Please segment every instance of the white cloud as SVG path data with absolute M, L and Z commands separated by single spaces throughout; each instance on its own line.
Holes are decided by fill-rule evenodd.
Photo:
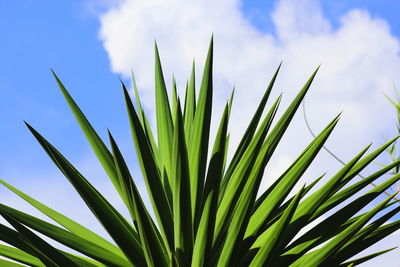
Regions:
M 323 63 L 307 99 L 308 118 L 315 129 L 320 129 L 342 109 L 344 114 L 328 145 L 347 161 L 372 140 L 377 148 L 383 136 L 393 130 L 394 114 L 382 95 L 382 91 L 391 92 L 393 83 L 399 84 L 400 63 L 399 40 L 390 33 L 389 27 L 384 20 L 372 17 L 367 11 L 356 9 L 349 11 L 341 17 L 339 26 L 335 29 L 322 11 L 317 0 L 279 0 L 271 14 L 275 28 L 269 33 L 261 32 L 251 25 L 240 9 L 240 2 L 233 0 L 214 1 L 208 0 L 187 1 L 181 0 L 126 0 L 102 15 L 100 35 L 110 59 L 112 70 L 127 77 L 134 70 L 147 110 L 153 113 L 153 40 L 157 38 L 164 67 L 164 73 L 169 79 L 172 71 L 177 78 L 181 90 L 189 74 L 192 57 L 195 56 L 198 70 L 202 65 L 211 33 L 215 33 L 215 108 L 214 119 L 217 118 L 233 86 L 236 85 L 235 100 L 230 128 L 232 133 L 231 140 L 233 144 L 237 143 L 265 88 L 276 67 L 282 59 L 284 64 L 276 85 L 274 96 L 283 91 L 284 96 L 283 107 L 292 98 L 318 64 Z M 266 172 L 273 173 L 281 169 L 280 164 L 288 159 L 293 160 L 311 139 L 300 116 L 298 114 L 277 152 L 278 157 L 270 163 L 271 168 Z M 314 178 L 326 171 L 336 170 L 340 166 L 323 152 L 309 175 Z M 389 253 L 387 257 L 395 257 L 400 255 L 398 251 Z

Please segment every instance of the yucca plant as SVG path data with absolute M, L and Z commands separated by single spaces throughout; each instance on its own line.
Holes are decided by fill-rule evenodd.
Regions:
M 157 48 L 155 50 L 155 78 L 157 135 L 153 133 L 138 96 L 138 91 L 134 83 L 136 104 L 134 105 L 124 84 L 122 85 L 136 153 L 153 211 L 153 217 L 145 205 L 115 140 L 109 131 L 109 147 L 103 142 L 55 74 L 55 78 L 71 109 L 98 158 L 130 213 L 131 218 L 124 218 L 58 150 L 32 127 L 27 124 L 29 129 L 49 156 L 73 186 L 115 242 L 111 242 L 29 196 L 5 182 L 1 183 L 53 220 L 59 225 L 53 224 L 0 203 L 0 213 L 11 226 L 0 224 L 0 239 L 9 245 L 0 245 L 0 255 L 13 261 L 1 260 L 1 266 L 16 266 L 20 263 L 35 266 L 355 266 L 390 250 L 382 251 L 356 259 L 352 257 L 400 228 L 400 220 L 384 224 L 400 210 L 392 195 L 368 211 L 362 209 L 400 179 L 399 173 L 362 195 L 355 197 L 358 192 L 399 164 L 398 160 L 373 173 L 364 179 L 353 181 L 354 177 L 396 140 L 394 139 L 365 156 L 368 146 L 325 182 L 319 182 L 322 176 L 293 194 L 293 189 L 319 152 L 338 122 L 339 116 L 335 117 L 316 137 L 287 169 L 272 185 L 259 195 L 260 183 L 267 165 L 312 82 L 317 70 L 312 75 L 277 122 L 272 126 L 281 98 L 276 98 L 263 118 L 263 113 L 279 71 L 279 66 L 265 92 L 257 109 L 231 159 L 227 160 L 229 138 L 228 127 L 233 95 L 226 104 L 213 145 L 212 152 L 208 152 L 212 109 L 213 80 L 212 76 L 213 54 L 213 41 L 211 40 L 198 97 L 196 96 L 194 66 L 186 88 L 184 101 L 179 100 L 174 82 L 170 101 L 167 93 Z M 78 252 L 74 254 L 54 247 L 36 233 L 41 234 Z M 297 236 L 302 229 L 323 216 L 323 221 Z

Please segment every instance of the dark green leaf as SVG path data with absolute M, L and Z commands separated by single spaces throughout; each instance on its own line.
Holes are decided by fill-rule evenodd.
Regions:
M 137 234 L 131 226 L 105 198 L 65 159 L 54 147 L 35 130 L 31 126 L 27 124 L 27 126 L 49 156 L 74 187 L 97 218 L 124 253 L 131 262 L 139 266 L 144 266 L 145 262 L 141 246 L 137 239 Z

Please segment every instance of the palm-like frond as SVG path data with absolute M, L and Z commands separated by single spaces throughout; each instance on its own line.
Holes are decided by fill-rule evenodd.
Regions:
M 109 131 L 110 148 L 103 142 L 57 76 L 53 73 L 62 92 L 94 151 L 131 215 L 130 219 L 124 218 L 54 146 L 27 123 L 29 129 L 52 160 L 73 186 L 114 241 L 110 242 L 3 181 L 1 183 L 60 225 L 55 225 L 1 204 L 0 213 L 12 226 L 0 225 L 0 239 L 9 245 L 0 245 L 0 255 L 13 261 L 1 260 L 4 266 L 21 266 L 15 262 L 35 266 L 264 266 L 355 266 L 390 250 L 381 251 L 355 260 L 349 259 L 400 228 L 400 221 L 384 224 L 400 210 L 392 195 L 370 210 L 359 214 L 362 209 L 400 179 L 397 174 L 363 195 L 355 197 L 359 191 L 398 165 L 400 161 L 393 162 L 360 181 L 347 186 L 352 179 L 378 156 L 395 142 L 395 138 L 367 155 L 368 145 L 325 183 L 316 188 L 322 176 L 310 184 L 302 187 L 294 196 L 290 195 L 331 134 L 339 120 L 339 115 L 333 118 L 288 168 L 274 183 L 257 197 L 264 171 L 266 167 L 317 73 L 317 69 L 273 127 L 281 95 L 272 103 L 263 119 L 262 117 L 281 66 L 276 71 L 231 160 L 227 160 L 229 137 L 228 128 L 233 95 L 226 105 L 216 134 L 211 153 L 208 152 L 212 109 L 213 79 L 213 40 L 211 40 L 198 97 L 196 97 L 194 67 L 186 89 L 183 108 L 174 81 L 170 103 L 165 83 L 158 50 L 156 45 L 155 81 L 157 134 L 153 133 L 140 101 L 135 81 L 134 86 L 136 103 L 135 107 L 124 84 L 122 86 L 136 154 L 154 213 L 153 218 L 144 203 L 115 139 Z M 80 256 L 65 252 L 49 244 L 32 230 L 85 255 Z M 320 223 L 298 237 L 298 232 L 332 209 L 334 213 L 328 216 Z M 336 207 L 351 197 L 355 198 L 340 209 Z

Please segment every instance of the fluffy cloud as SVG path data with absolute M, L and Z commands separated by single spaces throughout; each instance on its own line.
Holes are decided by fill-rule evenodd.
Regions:
M 236 85 L 235 120 L 231 126 L 234 141 L 242 131 L 242 126 L 251 115 L 268 81 L 279 62 L 283 59 L 284 65 L 276 87 L 276 94 L 283 90 L 286 102 L 291 99 L 316 66 L 322 62 L 322 67 L 308 99 L 309 116 L 313 125 L 320 128 L 335 114 L 342 110 L 345 111 L 338 135 L 343 140 L 335 139 L 339 147 L 349 147 L 345 144 L 356 145 L 354 152 L 359 149 L 358 145 L 364 144 L 380 135 L 390 127 L 393 117 L 388 115 L 391 111 L 380 91 L 391 91 L 393 82 L 397 83 L 400 68 L 399 41 L 392 35 L 384 21 L 371 17 L 366 11 L 354 10 L 342 16 L 340 27 L 334 30 L 315 1 L 279 1 L 271 15 L 275 26 L 275 34 L 260 32 L 249 23 L 241 12 L 239 2 L 231 0 L 213 2 L 209 1 L 164 1 L 160 0 L 140 1 L 127 0 L 101 16 L 101 31 L 100 35 L 110 59 L 112 70 L 128 77 L 133 69 L 137 77 L 139 86 L 144 97 L 146 106 L 150 111 L 154 110 L 153 101 L 153 40 L 157 39 L 164 64 L 164 72 L 169 79 L 173 72 L 182 88 L 188 75 L 193 57 L 196 57 L 198 70 L 202 65 L 211 33 L 215 33 L 215 61 L 216 93 L 215 106 L 220 109 L 228 96 L 231 88 Z M 296 143 L 305 144 L 300 138 L 295 138 Z M 357 143 L 351 140 L 350 136 L 357 137 Z
M 343 14 L 338 27 L 334 27 L 324 15 L 317 0 L 279 0 L 271 14 L 274 28 L 267 32 L 261 32 L 248 21 L 240 9 L 240 2 L 236 0 L 213 1 L 209 0 L 188 1 L 180 0 L 125 0 L 102 15 L 100 35 L 110 59 L 112 70 L 127 77 L 134 70 L 147 110 L 153 113 L 153 40 L 157 39 L 163 63 L 164 73 L 167 77 L 173 72 L 181 89 L 186 82 L 192 61 L 195 56 L 197 69 L 201 69 L 207 48 L 207 41 L 213 32 L 215 37 L 215 94 L 214 105 L 217 111 L 213 119 L 218 117 L 231 89 L 235 85 L 235 100 L 231 123 L 232 143 L 236 145 L 253 111 L 278 63 L 283 59 L 283 67 L 278 79 L 273 97 L 282 91 L 284 95 L 283 107 L 287 105 L 315 68 L 322 62 L 322 66 L 307 99 L 307 109 L 310 122 L 316 129 L 320 129 L 340 111 L 344 111 L 341 121 L 328 145 L 345 159 L 349 159 L 371 141 L 375 142 L 375 147 L 381 144 L 383 134 L 389 135 L 393 126 L 394 114 L 382 95 L 382 91 L 390 92 L 395 84 L 399 84 L 400 63 L 399 40 L 390 33 L 390 29 L 384 20 L 372 17 L 367 11 L 355 9 Z M 277 156 L 266 171 L 264 186 L 270 184 L 277 174 L 283 171 L 282 162 L 291 162 L 311 139 L 299 114 L 295 119 L 278 151 Z M 314 178 L 326 170 L 332 172 L 340 166 L 323 152 L 307 176 Z M 398 256 L 400 252 L 392 252 L 391 256 Z

